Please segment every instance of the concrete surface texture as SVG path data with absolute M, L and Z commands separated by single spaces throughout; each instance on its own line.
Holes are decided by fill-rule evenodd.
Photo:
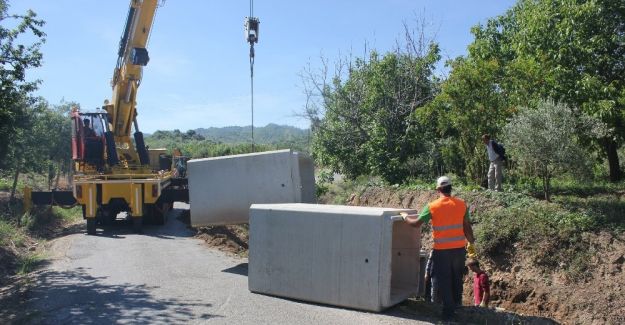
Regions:
M 113 227 L 95 236 L 75 234 L 57 240 L 55 249 L 57 258 L 38 274 L 28 300 L 22 308 L 33 311 L 29 317 L 18 320 L 18 324 L 427 324 L 415 320 L 415 316 L 396 308 L 381 314 L 374 314 L 345 309 L 298 302 L 249 292 L 247 286 L 247 260 L 228 256 L 218 251 L 207 248 L 202 241 L 192 237 L 193 232 L 177 219 L 170 217 L 165 227 L 147 226 L 143 235 L 133 234 L 124 226 Z M 172 210 L 175 215 L 180 210 Z
M 191 224 L 197 226 L 235 224 L 248 222 L 250 205 L 254 203 L 285 203 L 298 202 L 315 203 L 315 192 L 314 169 L 312 159 L 306 155 L 288 150 L 265 152 L 203 159 L 189 160 L 188 165 L 189 191 L 191 207 Z
M 398 215 L 401 210 L 415 214 L 415 210 L 383 208 L 304 204 L 255 204 L 250 207 L 249 274 L 250 291 L 320 303 L 372 311 L 379 311 L 394 305 L 417 293 L 420 270 L 420 229 L 409 226 Z

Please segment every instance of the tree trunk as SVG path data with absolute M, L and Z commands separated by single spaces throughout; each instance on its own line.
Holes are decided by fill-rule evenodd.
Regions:
M 611 182 L 618 182 L 621 178 L 621 173 L 618 154 L 617 150 L 618 146 L 614 140 L 610 139 L 606 139 L 604 142 L 604 148 L 606 152 L 608 160 L 609 168 L 609 178 Z
M 54 188 L 57 189 L 58 189 L 60 178 L 60 177 L 63 172 L 63 167 L 64 162 L 62 160 L 57 162 L 57 174 L 55 175 Z
M 550 184 L 550 180 L 551 176 L 550 175 L 545 173 L 545 174 L 542 175 L 542 181 L 543 185 L 544 197 L 546 201 L 550 202 L 551 195 L 550 190 L 551 192 Z
M 16 167 L 14 178 L 13 182 L 12 187 L 10 198 L 11 202 L 13 200 L 15 195 L 18 179 L 20 172 L 19 167 Z

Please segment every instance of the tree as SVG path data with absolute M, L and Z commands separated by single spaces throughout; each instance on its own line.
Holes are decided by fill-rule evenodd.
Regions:
M 427 150 L 426 140 L 419 133 L 420 128 L 411 117 L 414 111 L 421 108 L 432 100 L 438 90 L 438 81 L 433 74 L 434 66 L 440 59 L 440 49 L 434 41 L 424 39 L 423 29 L 416 37 L 405 25 L 406 43 L 383 55 L 374 50 L 367 56 L 355 59 L 343 58 L 337 62 L 334 75 L 329 77 L 327 59 L 322 61 L 321 73 L 315 74 L 310 69 L 303 72 L 303 80 L 308 100 L 305 113 L 310 120 L 313 136 L 312 149 L 314 158 L 320 163 L 351 178 L 361 175 L 378 175 L 388 182 L 400 183 L 413 173 L 411 160 Z
M 589 115 L 599 118 L 609 127 L 609 132 L 592 140 L 601 147 L 608 162 L 611 181 L 617 181 L 622 177 L 617 152 L 625 140 L 625 56 L 625 2 L 614 0 L 595 0 L 591 1 L 573 0 L 519 0 L 515 6 L 503 15 L 490 20 L 486 25 L 474 27 L 475 41 L 470 47 L 470 57 L 485 60 L 496 59 L 502 66 L 505 74 L 500 85 L 513 104 L 524 105 L 535 103 L 542 98 L 549 98 L 581 109 Z
M 551 201 L 551 178 L 566 173 L 573 173 L 580 176 L 591 174 L 588 151 L 581 146 L 579 140 L 580 130 L 584 130 L 587 136 L 601 136 L 605 131 L 605 127 L 601 122 L 586 115 L 581 111 L 571 109 L 563 104 L 557 104 L 552 101 L 540 101 L 535 109 L 527 107 L 521 107 L 518 114 L 505 126 L 504 132 L 508 150 L 514 158 L 520 168 L 529 175 L 540 177 L 542 181 L 545 200 Z
M 481 135 L 487 133 L 496 135 L 512 112 L 508 108 L 504 92 L 500 86 L 502 76 L 501 67 L 498 61 L 493 59 L 483 60 L 471 58 L 458 58 L 447 63 L 452 69 L 449 77 L 442 83 L 440 94 L 423 110 L 415 112 L 415 116 L 423 124 L 435 122 L 436 132 L 430 136 L 447 140 L 440 143 L 439 148 L 447 172 L 452 172 L 473 182 L 479 184 L 485 177 L 486 155 L 480 139 Z
M 26 81 L 26 73 L 27 69 L 41 66 L 41 57 L 40 46 L 45 40 L 45 34 L 39 29 L 45 22 L 36 19 L 36 14 L 30 10 L 24 15 L 14 15 L 8 14 L 8 5 L 6 0 L 0 0 L 0 140 L 0 168 L 5 168 L 6 158 L 10 145 L 15 141 L 18 131 L 25 126 L 27 119 L 25 110 L 27 106 L 28 97 L 36 88 L 39 81 Z M 34 42 L 28 45 L 22 44 L 20 36 L 28 32 L 32 33 L 34 37 Z M 6 28 L 3 24 L 12 23 L 17 20 L 17 26 L 12 29 Z
M 41 174 L 48 174 L 49 180 L 48 186 L 52 187 L 52 180 L 62 173 L 69 171 L 71 162 L 71 126 L 68 114 L 71 107 L 77 105 L 73 103 L 65 103 L 52 107 L 42 98 L 36 98 L 24 103 L 23 110 L 26 117 L 25 127 L 18 129 L 14 136 L 14 140 L 6 157 L 14 176 L 12 196 L 15 192 L 18 178 L 21 173 L 31 172 Z

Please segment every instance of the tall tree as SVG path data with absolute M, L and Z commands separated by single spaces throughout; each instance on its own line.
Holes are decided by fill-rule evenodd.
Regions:
M 45 35 L 40 28 L 45 23 L 41 20 L 36 19 L 36 14 L 30 10 L 24 15 L 8 14 L 8 4 L 6 0 L 0 0 L 0 135 L 0 168 L 7 168 L 3 165 L 10 146 L 15 140 L 19 129 L 26 127 L 27 115 L 25 110 L 28 106 L 26 97 L 36 89 L 38 81 L 26 81 L 26 74 L 27 69 L 41 66 L 41 57 L 40 46 L 45 40 Z M 24 45 L 20 37 L 29 32 L 34 36 L 34 42 Z M 4 26 L 9 23 L 17 26 L 11 29 Z
M 14 137 L 14 141 L 10 146 L 6 157 L 14 176 L 14 182 L 12 192 L 14 194 L 18 176 L 23 173 L 49 174 L 49 187 L 55 175 L 69 171 L 71 160 L 71 123 L 69 117 L 70 108 L 78 104 L 72 103 L 63 103 L 51 107 L 43 98 L 35 98 L 25 104 L 23 109 L 26 116 L 26 127 L 17 130 Z
M 496 134 L 510 115 L 503 91 L 499 85 L 501 81 L 501 66 L 499 61 L 492 59 L 477 59 L 470 58 L 458 58 L 448 63 L 452 70 L 450 75 L 441 86 L 441 91 L 434 101 L 423 110 L 415 112 L 415 116 L 424 124 L 435 122 L 437 131 L 433 136 L 450 140 L 442 143 L 440 148 L 445 166 L 445 172 L 452 172 L 475 183 L 480 183 L 485 176 L 486 154 L 480 139 L 481 135 L 485 133 Z
M 498 60 L 504 67 L 505 76 L 501 86 L 507 93 L 511 101 L 521 105 L 536 103 L 539 98 L 550 98 L 581 109 L 587 114 L 600 118 L 609 128 L 610 132 L 599 138 L 593 139 L 601 148 L 608 162 L 611 180 L 616 181 L 622 178 L 617 151 L 625 140 L 625 53 L 625 2 L 616 0 L 519 0 L 515 6 L 502 16 L 492 19 L 484 26 L 474 28 L 475 39 L 470 54 L 474 58 Z
M 433 75 L 434 64 L 440 59 L 439 48 L 435 43 L 421 45 L 416 52 L 398 50 L 381 55 L 374 51 L 366 58 L 358 58 L 344 67 L 348 75 L 343 79 L 339 73 L 334 76 L 331 84 L 321 84 L 318 79 L 311 78 L 318 87 L 323 116 L 316 115 L 313 119 L 313 154 L 323 164 L 350 177 L 366 174 L 380 175 L 387 181 L 393 183 L 401 183 L 410 173 L 408 161 L 423 151 L 423 139 L 414 131 L 419 128 L 412 125 L 411 114 L 434 98 L 439 83 Z

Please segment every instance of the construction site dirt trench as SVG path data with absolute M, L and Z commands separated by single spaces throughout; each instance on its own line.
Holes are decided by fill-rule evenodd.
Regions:
M 534 265 L 529 254 L 524 253 L 524 247 L 516 247 L 515 251 L 494 261 L 489 259 L 482 259 L 483 268 L 490 275 L 491 285 L 491 307 L 545 320 L 551 319 L 563 324 L 625 324 L 625 238 L 606 232 L 582 234 L 591 243 L 595 250 L 590 262 L 589 273 L 584 279 L 570 281 L 564 273 L 558 271 L 548 272 Z M 437 197 L 435 191 L 421 191 L 399 192 L 383 188 L 370 188 L 360 195 L 352 194 L 348 199 L 348 205 L 421 209 L 423 205 Z M 243 225 L 198 228 L 196 236 L 203 239 L 208 245 L 237 256 L 247 256 L 248 240 L 248 225 Z M 463 303 L 468 306 L 472 305 L 472 286 L 471 277 L 466 276 Z M 425 250 L 431 249 L 432 243 L 431 236 L 427 228 L 422 234 L 422 245 Z M 536 243 L 535 248 L 554 244 L 548 242 Z M 495 203 L 484 199 L 480 206 L 494 205 Z

